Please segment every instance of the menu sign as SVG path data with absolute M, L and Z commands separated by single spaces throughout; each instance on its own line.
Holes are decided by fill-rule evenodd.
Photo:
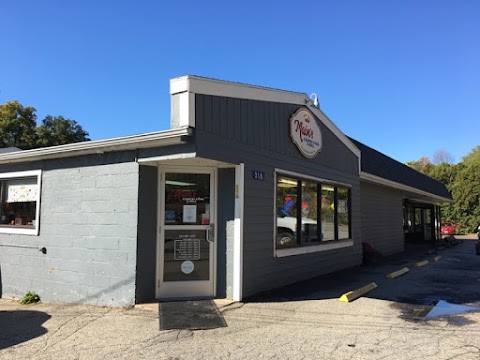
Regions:
M 290 136 L 293 142 L 302 154 L 304 156 L 308 158 L 313 158 L 321 151 L 322 145 L 322 140 L 320 128 L 311 112 L 305 108 L 301 108 L 294 113 L 290 119 Z
M 174 260 L 200 260 L 200 239 L 183 239 L 181 240 L 174 240 Z

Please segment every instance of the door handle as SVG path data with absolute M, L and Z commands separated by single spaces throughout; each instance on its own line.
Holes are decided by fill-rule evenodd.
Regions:
M 206 240 L 211 243 L 215 242 L 214 241 L 214 224 L 212 223 L 210 223 L 208 227 L 207 232 Z

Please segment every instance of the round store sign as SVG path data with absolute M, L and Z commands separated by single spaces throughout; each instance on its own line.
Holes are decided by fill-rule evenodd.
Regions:
M 192 261 L 184 261 L 181 265 L 181 271 L 186 274 L 188 274 L 192 273 L 194 269 L 194 265 Z
M 301 108 L 294 113 L 290 119 L 290 136 L 293 142 L 298 148 L 302 155 L 308 158 L 314 158 L 320 151 L 322 147 L 322 140 L 320 128 L 317 123 L 312 113 L 305 108 Z

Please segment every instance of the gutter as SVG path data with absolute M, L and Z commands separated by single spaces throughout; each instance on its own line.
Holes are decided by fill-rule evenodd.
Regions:
M 189 137 L 193 135 L 193 129 L 188 127 L 184 127 L 176 129 L 128 136 L 69 144 L 36 149 L 19 151 L 0 155 L 0 164 L 6 164 L 51 159 L 94 154 L 101 154 L 105 152 L 131 150 L 161 146 L 165 146 L 184 143 L 187 141 L 184 137 Z
M 360 179 L 366 181 L 397 189 L 400 190 L 406 191 L 431 198 L 441 203 L 452 203 L 453 199 L 444 197 L 434 194 L 406 185 L 377 176 L 362 171 L 360 174 Z

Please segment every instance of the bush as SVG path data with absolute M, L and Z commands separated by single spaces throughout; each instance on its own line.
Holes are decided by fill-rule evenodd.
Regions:
M 23 304 L 30 304 L 35 303 L 40 301 L 40 299 L 39 295 L 33 292 L 29 291 L 21 300 L 20 303 Z

